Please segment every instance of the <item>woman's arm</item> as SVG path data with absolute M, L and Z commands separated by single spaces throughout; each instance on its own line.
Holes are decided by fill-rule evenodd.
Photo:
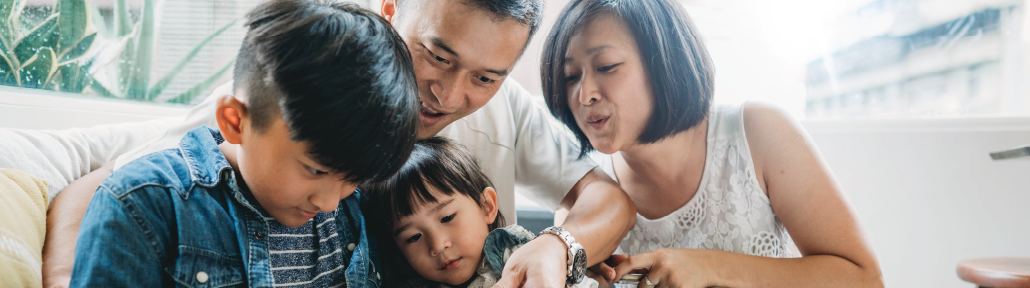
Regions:
M 101 182 L 113 173 L 114 160 L 74 181 L 64 188 L 52 202 L 47 214 L 46 233 L 43 250 L 43 287 L 68 287 L 74 265 L 75 247 L 80 225 L 90 201 Z
M 744 112 L 744 124 L 758 179 L 770 199 L 773 208 L 802 254 L 803 258 L 783 259 L 760 257 L 722 251 L 687 249 L 662 249 L 634 256 L 615 269 L 619 276 L 639 267 L 650 270 L 648 278 L 659 287 L 707 287 L 712 286 L 735 287 L 765 286 L 772 287 L 883 287 L 881 272 L 874 254 L 863 232 L 857 215 L 813 143 L 801 126 L 784 112 L 774 107 L 757 103 L 747 103 Z

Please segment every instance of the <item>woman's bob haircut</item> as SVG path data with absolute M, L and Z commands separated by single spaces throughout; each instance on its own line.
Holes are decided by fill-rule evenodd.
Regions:
M 648 124 L 637 140 L 642 144 L 654 143 L 695 126 L 707 116 L 714 92 L 714 68 L 708 52 L 694 25 L 683 8 L 672 0 L 573 0 L 564 8 L 547 38 L 542 56 L 541 77 L 545 97 L 551 113 L 568 127 L 576 136 L 581 145 L 580 158 L 594 149 L 589 140 L 577 124 L 570 110 L 566 84 L 565 59 L 571 37 L 600 15 L 611 15 L 622 21 L 632 32 L 637 44 L 652 87 L 654 102 L 653 110 Z

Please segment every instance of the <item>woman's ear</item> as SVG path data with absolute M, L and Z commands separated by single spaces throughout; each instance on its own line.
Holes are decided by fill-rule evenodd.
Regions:
M 217 101 L 216 115 L 215 116 L 222 136 L 229 144 L 241 144 L 242 140 L 242 135 L 245 128 L 249 121 L 248 117 L 247 108 L 245 104 L 235 97 L 231 95 L 222 95 Z
M 481 199 L 483 203 L 483 207 L 485 214 L 487 224 L 492 224 L 494 223 L 498 213 L 497 195 L 495 190 L 491 186 L 484 189 Z
M 389 22 L 394 24 L 394 19 L 396 15 L 396 0 L 383 0 L 381 8 L 381 16 Z

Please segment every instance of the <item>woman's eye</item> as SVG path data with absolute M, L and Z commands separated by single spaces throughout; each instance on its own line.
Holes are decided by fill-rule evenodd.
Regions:
M 615 64 L 607 66 L 604 66 L 598 69 L 599 72 L 607 72 L 620 65 L 621 65 L 621 63 L 619 64 Z
M 407 244 L 408 243 L 413 243 L 419 240 L 422 235 L 419 233 L 417 233 L 406 239 Z
M 441 221 L 441 223 L 447 223 L 452 221 L 456 214 L 455 212 L 455 214 L 451 214 L 442 218 Z
M 319 176 L 328 174 L 327 172 L 318 170 L 310 167 L 307 167 L 308 171 L 313 175 Z
M 577 73 L 576 75 L 572 75 L 568 76 L 565 77 L 565 81 L 568 83 L 574 82 L 574 81 L 578 80 L 579 76 Z

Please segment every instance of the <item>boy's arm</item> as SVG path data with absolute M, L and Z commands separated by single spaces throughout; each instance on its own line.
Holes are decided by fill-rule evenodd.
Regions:
M 113 173 L 114 160 L 100 168 L 74 181 L 62 190 L 53 201 L 47 214 L 46 233 L 42 256 L 43 260 L 43 287 L 51 288 L 58 287 L 68 287 L 70 283 L 80 225 L 94 195 L 101 182 Z
M 83 219 L 75 251 L 74 269 L 72 270 L 70 287 L 161 287 L 164 279 L 160 259 L 152 245 L 161 245 L 160 240 L 145 238 L 155 236 L 155 232 L 139 212 L 147 207 L 140 207 L 131 202 L 134 195 L 117 199 L 105 188 L 101 188 L 95 194 Z M 143 231 L 151 232 L 145 237 Z

